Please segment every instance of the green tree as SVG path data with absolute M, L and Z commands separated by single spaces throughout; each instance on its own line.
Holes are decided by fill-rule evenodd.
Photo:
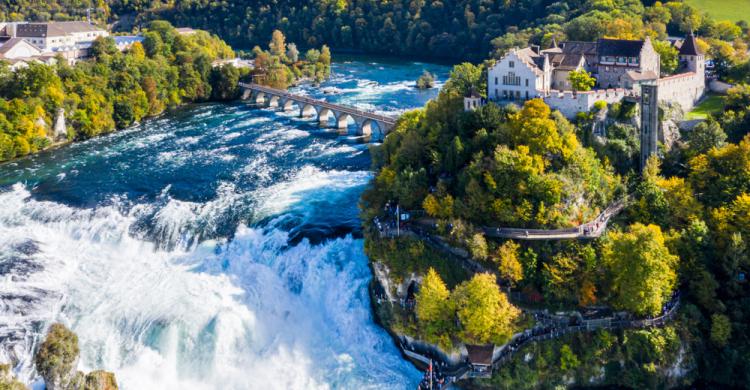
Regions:
M 720 314 L 713 314 L 711 317 L 711 322 L 710 339 L 713 343 L 719 347 L 724 347 L 729 340 L 731 335 L 732 325 L 730 319 L 726 315 Z
M 432 74 L 425 70 L 421 76 L 418 79 L 416 83 L 416 87 L 419 89 L 429 89 L 434 87 L 435 82 L 435 78 Z
M 92 44 L 89 50 L 92 57 L 97 59 L 101 59 L 106 56 L 110 56 L 116 54 L 118 51 L 114 39 L 111 37 L 98 37 Z
M 644 225 L 637 223 L 630 226 L 627 232 L 609 231 L 602 247 L 602 260 L 608 272 L 609 290 L 613 307 L 630 311 L 639 315 L 655 315 L 659 313 L 675 287 L 677 278 L 676 269 L 678 260 L 677 256 L 671 254 L 665 243 L 665 239 L 660 228 L 655 225 Z
M 443 90 L 447 92 L 453 92 L 462 97 L 473 90 L 474 90 L 480 93 L 486 91 L 486 79 L 483 74 L 483 67 L 471 64 L 467 62 L 454 66 L 451 72 L 449 80 L 446 83 Z
M 710 118 L 706 121 L 700 123 L 691 131 L 687 135 L 687 141 L 689 142 L 689 146 L 688 150 L 691 156 L 693 156 L 706 153 L 713 148 L 719 148 L 724 146 L 727 136 L 717 121 Z
M 469 280 L 462 283 L 455 288 L 451 295 L 451 299 L 456 307 L 458 320 L 461 326 L 459 335 L 464 342 L 475 344 L 493 343 L 497 345 L 502 344 L 511 338 L 514 328 L 514 321 L 521 312 L 509 303 L 506 296 L 499 289 L 492 274 L 483 273 L 475 275 Z
M 572 350 L 569 345 L 565 344 L 560 348 L 560 369 L 563 371 L 567 371 L 575 369 L 580 366 L 581 362 L 576 355 Z
M 575 91 L 589 91 L 593 88 L 596 83 L 596 79 L 591 76 L 591 74 L 584 69 L 570 71 L 568 77 L 568 78 L 571 83 L 572 87 Z
M 332 58 L 331 57 L 331 53 L 329 48 L 327 45 L 323 45 L 321 49 L 319 58 L 318 59 L 319 62 L 328 67 L 331 63 Z
M 667 41 L 654 40 L 652 43 L 654 49 L 660 57 L 660 69 L 662 73 L 668 75 L 672 74 L 676 71 L 679 64 L 678 52 L 676 48 Z
M 217 100 L 230 100 L 236 98 L 239 92 L 239 87 L 238 85 L 240 77 L 239 70 L 231 64 L 227 64 L 222 66 L 214 68 L 211 73 L 211 83 L 213 86 L 212 97 Z

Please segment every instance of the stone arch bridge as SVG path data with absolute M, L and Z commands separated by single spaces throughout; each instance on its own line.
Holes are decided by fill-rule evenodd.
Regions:
M 367 136 L 378 135 L 381 139 L 391 131 L 395 125 L 396 119 L 391 117 L 362 111 L 352 107 L 336 104 L 299 95 L 293 94 L 289 92 L 253 83 L 238 83 L 242 91 L 242 100 L 250 100 L 259 105 L 274 108 L 279 108 L 285 111 L 292 111 L 298 108 L 300 117 L 315 118 L 321 126 L 327 127 L 332 116 L 334 120 L 336 129 L 346 129 L 350 118 L 357 124 L 357 135 Z

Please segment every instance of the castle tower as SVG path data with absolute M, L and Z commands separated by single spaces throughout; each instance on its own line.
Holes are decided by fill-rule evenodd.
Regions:
M 695 74 L 691 79 L 691 85 L 684 90 L 685 96 L 690 98 L 693 105 L 700 100 L 704 94 L 706 89 L 705 66 L 705 57 L 698 47 L 697 41 L 692 31 L 686 38 L 681 47 L 679 53 L 679 58 L 683 72 L 694 72 Z
M 705 76 L 705 57 L 698 47 L 697 41 L 692 31 L 686 38 L 680 48 L 679 57 L 680 62 L 684 67 L 686 71 L 698 73 L 696 74 Z
M 641 85 L 641 98 L 640 102 L 641 120 L 640 143 L 641 143 L 640 164 L 641 170 L 643 170 L 647 161 L 650 156 L 657 154 L 658 148 L 659 130 L 660 126 L 658 98 L 658 85 L 655 83 L 645 83 Z

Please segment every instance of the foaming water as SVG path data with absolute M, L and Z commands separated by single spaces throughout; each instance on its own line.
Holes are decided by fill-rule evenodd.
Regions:
M 35 381 L 32 356 L 50 322 L 61 321 L 78 333 L 82 351 L 80 370 L 105 369 L 115 372 L 122 389 L 243 389 L 414 388 L 419 374 L 403 360 L 387 334 L 372 322 L 366 286 L 371 278 L 359 235 L 358 197 L 371 176 L 368 145 L 289 114 L 255 109 L 243 103 L 195 105 L 144 123 L 133 128 L 0 166 L 0 362 L 12 362 L 17 375 L 28 383 Z M 334 64 L 334 77 L 324 85 L 340 89 L 337 95 L 324 95 L 318 88 L 300 87 L 305 94 L 394 114 L 423 104 L 435 91 L 417 91 L 407 86 L 426 68 L 444 78 L 448 68 L 414 63 L 385 63 L 375 67 L 361 61 Z
M 132 389 L 356 388 L 371 387 L 390 388 L 406 386 L 412 381 L 403 375 L 412 371 L 395 352 L 390 340 L 371 324 L 366 286 L 370 276 L 360 241 L 347 236 L 315 246 L 304 240 L 293 247 L 288 245 L 288 233 L 270 226 L 267 230 L 240 226 L 233 240 L 208 240 L 188 249 L 160 250 L 152 243 L 133 238 L 128 232 L 137 219 L 137 212 L 123 216 L 113 205 L 95 210 L 76 210 L 63 205 L 28 200 L 29 193 L 19 186 L 0 196 L 0 201 L 17 207 L 2 212 L 0 234 L 4 256 L 25 256 L 23 243 L 35 242 L 38 250 L 24 257 L 35 271 L 24 277 L 20 271 L 10 283 L 4 283 L 1 293 L 27 303 L 20 313 L 2 313 L 18 321 L 7 324 L 25 337 L 5 341 L 4 360 L 19 359 L 19 373 L 30 377 L 32 363 L 26 337 L 34 337 L 38 326 L 51 313 L 77 330 L 82 342 L 82 369 L 106 368 L 115 371 L 123 388 Z M 183 222 L 185 212 L 168 214 L 176 226 Z

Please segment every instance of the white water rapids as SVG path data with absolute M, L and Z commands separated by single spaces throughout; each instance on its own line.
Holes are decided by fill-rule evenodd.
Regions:
M 78 333 L 82 351 L 80 370 L 102 369 L 114 370 L 122 389 L 251 389 L 408 388 L 414 384 L 403 373 L 414 372 L 395 352 L 391 341 L 372 324 L 365 286 L 370 278 L 361 242 L 350 237 L 334 239 L 313 247 L 306 241 L 288 247 L 287 233 L 273 228 L 262 230 L 240 226 L 230 243 L 209 240 L 187 249 L 181 245 L 168 252 L 135 237 L 130 231 L 145 206 L 136 207 L 124 215 L 116 205 L 89 209 L 76 209 L 56 203 L 33 200 L 25 187 L 16 184 L 10 192 L 0 193 L 0 260 L 13 268 L 0 283 L 0 322 L 4 338 L 0 361 L 20 360 L 18 374 L 27 381 L 32 377 L 32 350 L 40 331 L 52 320 L 62 321 Z M 181 228 L 211 206 L 191 207 L 172 199 L 155 214 L 161 234 L 169 239 L 181 239 Z M 271 199 L 266 207 L 286 207 L 295 191 L 287 190 L 287 195 Z

